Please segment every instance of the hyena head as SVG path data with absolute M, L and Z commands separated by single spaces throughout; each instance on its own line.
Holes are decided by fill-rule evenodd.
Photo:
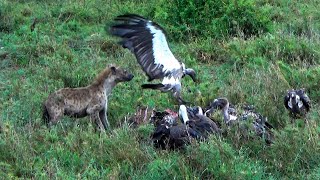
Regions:
M 130 73 L 126 70 L 115 66 L 113 65 L 110 66 L 111 72 L 111 73 L 110 77 L 114 79 L 116 83 L 117 82 L 118 84 L 118 82 L 122 82 L 129 81 L 133 79 L 134 75 Z

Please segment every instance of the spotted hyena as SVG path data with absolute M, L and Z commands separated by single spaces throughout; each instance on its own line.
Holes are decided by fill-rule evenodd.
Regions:
M 47 99 L 44 103 L 44 108 L 43 117 L 49 127 L 53 124 L 57 123 L 63 115 L 79 118 L 87 116 L 90 116 L 91 120 L 95 122 L 98 129 L 102 131 L 106 130 L 109 126 L 106 113 L 107 112 L 108 96 L 117 83 L 122 82 L 130 81 L 134 76 L 130 73 L 123 69 L 117 67 L 113 65 L 109 65 L 99 74 L 93 83 L 88 86 L 84 87 L 74 88 L 63 88 L 56 91 L 49 95 Z

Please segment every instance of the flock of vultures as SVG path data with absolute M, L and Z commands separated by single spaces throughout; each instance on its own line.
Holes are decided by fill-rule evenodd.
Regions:
M 154 124 L 155 128 L 152 138 L 156 147 L 165 148 L 177 148 L 182 147 L 194 140 L 205 140 L 212 134 L 219 136 L 223 136 L 231 127 L 236 125 L 242 129 L 248 131 L 253 131 L 255 135 L 264 138 L 265 142 L 269 144 L 273 142 L 272 130 L 273 126 L 260 113 L 255 110 L 254 106 L 246 105 L 240 107 L 232 105 L 227 98 L 218 98 L 213 100 L 208 107 L 202 108 L 198 106 L 192 107 L 186 105 L 187 103 L 181 96 L 181 79 L 187 75 L 191 77 L 193 81 L 197 81 L 196 72 L 192 69 L 186 67 L 184 63 L 178 61 L 171 52 L 168 46 L 164 30 L 160 25 L 141 16 L 133 14 L 124 14 L 116 17 L 114 24 L 109 28 L 109 33 L 121 39 L 119 43 L 122 47 L 130 50 L 135 56 L 138 62 L 148 77 L 148 82 L 158 79 L 163 80 L 159 84 L 143 84 L 141 88 L 146 89 L 160 90 L 162 92 L 170 92 L 180 105 L 177 113 L 169 109 L 162 112 L 153 110 L 151 117 L 147 119 Z M 121 82 L 123 83 L 135 78 L 130 72 L 115 65 L 108 65 L 97 77 L 91 84 L 85 87 L 73 88 L 64 88 L 50 94 L 44 104 L 44 112 L 43 117 L 46 121 L 49 127 L 59 121 L 62 116 L 66 115 L 74 117 L 79 117 L 90 116 L 90 119 L 95 123 L 98 130 L 103 131 L 109 128 L 107 113 L 108 96 L 116 85 Z M 284 106 L 294 118 L 300 118 L 306 115 L 310 108 L 310 100 L 306 94 L 304 89 L 288 90 L 284 98 Z M 211 117 L 216 112 L 220 112 L 222 123 Z M 241 125 L 244 121 L 246 126 Z

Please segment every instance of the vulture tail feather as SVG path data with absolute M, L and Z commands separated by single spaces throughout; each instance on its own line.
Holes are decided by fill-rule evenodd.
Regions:
M 141 87 L 145 89 L 159 89 L 164 87 L 164 85 L 159 83 L 160 84 L 143 84 Z

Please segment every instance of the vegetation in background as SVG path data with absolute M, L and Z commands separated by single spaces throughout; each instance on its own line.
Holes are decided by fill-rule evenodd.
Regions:
M 157 5 L 155 16 L 156 18 L 165 22 L 169 32 L 173 34 L 175 39 L 189 40 L 195 37 L 210 37 L 220 39 L 235 36 L 239 36 L 247 38 L 254 35 L 258 35 L 260 33 L 271 31 L 271 19 L 269 15 L 270 8 L 262 5 L 261 6 L 257 6 L 255 1 L 251 0 L 216 0 L 212 1 L 200 0 L 161 0 Z
M 61 178 L 156 179 L 263 179 L 303 178 L 320 179 L 320 128 L 319 124 L 320 110 L 320 31 L 320 5 L 319 1 L 256 0 L 227 1 L 219 0 L 212 1 L 126 0 L 59 1 L 45 0 L 0 0 L 0 148 L 0 178 Z M 211 137 L 208 141 L 193 143 L 182 151 L 156 150 L 150 140 L 150 135 L 153 131 L 152 125 L 147 124 L 134 129 L 127 125 L 127 118 L 134 114 L 137 106 L 147 106 L 161 110 L 168 108 L 179 109 L 171 95 L 139 88 L 147 79 L 132 54 L 118 45 L 117 40 L 106 33 L 105 28 L 112 23 L 113 17 L 124 13 L 136 13 L 153 19 L 167 30 L 170 46 L 174 54 L 183 62 L 197 71 L 200 82 L 195 84 L 190 78 L 183 78 L 183 97 L 197 105 L 205 106 L 215 98 L 225 96 L 234 104 L 252 103 L 275 127 L 275 143 L 268 147 L 261 138 L 244 139 L 236 133 L 230 133 L 224 138 Z M 107 134 L 99 134 L 95 132 L 88 118 L 76 119 L 66 117 L 49 131 L 42 120 L 42 103 L 50 93 L 63 87 L 87 86 L 96 75 L 111 62 L 129 70 L 136 76 L 131 82 L 120 84 L 114 90 L 109 100 L 108 115 L 112 128 Z M 300 119 L 293 122 L 283 106 L 283 99 L 287 89 L 305 87 L 312 102 L 312 109 L 305 119 Z

